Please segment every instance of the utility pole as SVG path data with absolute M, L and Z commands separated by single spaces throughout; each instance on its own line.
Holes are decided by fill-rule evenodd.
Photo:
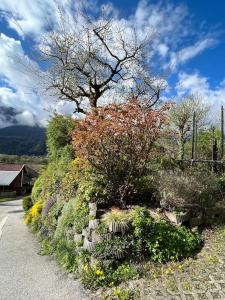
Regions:
M 212 149 L 211 147 L 212 151 L 212 160 L 216 159 L 215 158 L 215 130 L 213 125 L 212 127 L 212 134 L 211 141 L 211 145 Z
M 197 134 L 198 130 L 197 127 L 197 123 L 195 119 L 195 137 L 194 152 L 194 159 L 197 159 Z
M 191 158 L 192 160 L 195 159 L 195 140 L 196 126 L 195 122 L 196 124 L 196 118 L 195 113 L 194 111 L 193 117 L 192 132 L 192 153 Z
M 224 155 L 224 109 L 222 105 L 221 107 L 221 160 L 223 159 Z

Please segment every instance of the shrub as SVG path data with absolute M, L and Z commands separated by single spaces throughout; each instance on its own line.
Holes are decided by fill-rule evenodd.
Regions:
M 64 268 L 70 272 L 72 272 L 76 270 L 78 266 L 77 267 L 76 254 L 77 256 L 76 249 L 76 244 L 73 242 L 69 242 L 64 239 L 61 239 L 57 241 L 57 245 L 55 254 L 58 261 Z
M 122 264 L 113 272 L 112 277 L 113 282 L 118 283 L 125 281 L 127 281 L 131 279 L 137 279 L 139 278 L 139 274 L 136 268 L 131 265 L 130 265 L 126 263 Z
M 46 203 L 42 211 L 42 214 L 43 218 L 46 218 L 49 212 L 49 211 L 54 204 L 55 204 L 56 200 L 56 198 L 54 197 L 49 197 L 49 198 Z
M 161 203 L 164 207 L 169 208 L 175 208 L 179 207 L 183 208 L 188 207 L 204 208 L 213 204 L 224 196 L 224 190 L 222 184 L 219 177 L 213 173 L 205 170 L 191 168 L 184 171 L 177 169 L 173 171 L 162 171 L 160 174 L 160 178 L 158 187 L 161 194 L 162 199 Z
M 62 237 L 66 235 L 67 232 L 71 231 L 71 234 L 73 231 L 73 234 L 82 232 L 82 229 L 88 225 L 89 217 L 89 211 L 88 202 L 83 199 L 79 194 L 76 198 L 72 198 L 69 202 L 65 204 L 62 210 L 62 214 L 59 219 L 58 222 L 55 234 L 55 236 L 57 239 Z
M 93 265 L 87 264 L 82 268 L 81 277 L 82 283 L 87 287 L 92 289 L 96 289 L 103 286 L 110 286 L 117 285 L 122 282 L 131 279 L 135 279 L 139 278 L 139 275 L 136 269 L 132 266 L 128 264 L 123 264 L 119 266 L 114 266 L 114 268 L 110 267 L 106 268 L 102 268 L 97 264 Z
M 39 198 L 42 191 L 42 187 L 44 179 L 44 176 L 41 174 L 37 179 L 34 184 L 33 188 L 32 189 L 31 198 L 33 203 L 35 203 Z
M 44 214 L 42 210 L 42 214 L 41 225 L 40 231 L 40 234 L 42 239 L 54 239 L 55 232 L 58 224 L 58 220 L 62 213 L 63 205 L 64 203 L 61 201 L 57 201 L 59 202 L 55 202 L 49 209 L 47 217 L 44 217 L 43 214 Z
M 22 206 L 25 213 L 27 213 L 32 206 L 33 206 L 33 202 L 32 201 L 31 196 L 27 196 L 23 198 Z
M 43 206 L 43 201 L 40 199 L 33 205 L 27 213 L 25 217 L 25 224 L 30 225 L 31 225 L 33 230 L 36 231 L 40 225 L 41 214 Z
M 73 133 L 74 145 L 78 156 L 88 160 L 91 166 L 100 174 L 104 177 L 107 183 L 108 192 L 113 200 L 118 200 L 123 204 L 127 197 L 136 192 L 139 186 L 138 183 L 141 176 L 145 175 L 148 164 L 157 154 L 155 143 L 162 135 L 162 127 L 165 121 L 165 111 L 169 108 L 166 106 L 155 110 L 151 110 L 142 105 L 136 100 L 130 100 L 128 103 L 120 105 L 109 105 L 91 112 L 77 127 Z
M 95 290 L 100 287 L 105 286 L 109 286 L 110 283 L 112 270 L 111 269 L 107 269 L 106 271 L 100 268 L 96 265 L 97 266 L 92 266 L 89 264 L 87 264 L 83 266 L 81 274 L 81 280 L 85 287 Z
M 58 156 L 61 156 L 61 153 L 64 147 L 70 144 L 71 139 L 71 135 L 70 134 L 74 128 L 75 124 L 75 123 L 70 117 L 56 114 L 51 120 L 48 125 L 47 134 L 47 142 L 48 154 L 50 159 L 53 160 L 57 159 Z
M 130 259 L 142 259 L 144 256 L 158 262 L 164 262 L 172 260 L 179 260 L 179 259 L 191 256 L 198 248 L 200 246 L 201 240 L 199 235 L 191 232 L 190 230 L 185 227 L 176 227 L 161 219 L 153 219 L 150 215 L 148 210 L 144 208 L 137 208 L 132 212 L 131 227 L 126 235 L 112 235 L 111 239 L 102 241 L 97 244 L 93 253 L 95 257 L 101 260 L 111 260 L 115 262 L 119 259 L 124 259 L 129 255 Z
M 179 260 L 179 259 L 191 256 L 198 248 L 200 246 L 201 240 L 199 235 L 192 232 L 185 227 L 176 227 L 170 224 L 165 221 L 160 219 L 156 220 L 151 218 L 151 217 L 146 209 L 139 208 L 135 210 L 134 215 L 133 224 L 133 234 L 136 239 L 135 246 L 137 252 L 145 252 L 153 260 L 159 262 L 165 262 L 171 260 Z
M 121 258 L 125 258 L 128 254 L 131 255 L 132 246 L 133 242 L 133 238 L 131 235 L 125 234 L 127 235 L 119 236 L 113 236 L 111 239 L 99 242 L 97 244 L 93 253 L 93 255 L 97 258 L 101 260 L 111 260 L 116 261 Z

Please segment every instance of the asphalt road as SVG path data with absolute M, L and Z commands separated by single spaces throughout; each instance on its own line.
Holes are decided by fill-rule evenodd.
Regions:
M 38 243 L 23 222 L 23 214 L 21 206 L 22 200 L 18 200 L 5 203 L 0 203 L 0 300 L 83 300 L 90 299 L 80 283 L 69 276 L 58 266 L 54 259 L 48 256 L 42 256 L 38 255 L 40 247 Z

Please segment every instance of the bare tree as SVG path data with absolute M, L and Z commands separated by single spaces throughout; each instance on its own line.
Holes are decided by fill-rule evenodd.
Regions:
M 187 140 L 192 127 L 193 115 L 195 111 L 195 118 L 198 129 L 205 125 L 206 117 L 208 110 L 209 112 L 209 107 L 203 102 L 201 97 L 197 95 L 189 95 L 178 102 L 174 105 L 170 112 L 169 118 L 173 127 L 174 127 L 177 132 L 178 136 L 179 159 L 184 159 L 184 147 Z
M 109 19 L 102 17 L 96 21 L 92 21 L 87 17 L 80 14 L 73 18 L 72 21 L 63 17 L 60 25 L 57 30 L 50 31 L 42 36 L 41 42 L 38 48 L 41 58 L 45 63 L 46 70 L 41 75 L 44 81 L 46 89 L 58 99 L 75 102 L 75 112 L 86 113 L 89 107 L 94 108 L 99 105 L 99 99 L 108 92 L 118 91 L 122 94 L 130 93 L 134 98 L 143 97 L 148 97 L 150 107 L 160 99 L 160 93 L 165 81 L 156 76 L 150 75 L 149 68 L 149 51 L 153 37 L 152 33 L 141 38 L 137 36 L 135 29 L 130 26 L 124 25 L 113 19 Z

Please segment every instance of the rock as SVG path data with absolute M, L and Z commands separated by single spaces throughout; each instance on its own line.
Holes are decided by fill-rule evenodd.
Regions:
M 91 256 L 90 264 L 93 266 L 95 266 L 99 264 L 98 258 L 97 260 L 95 257 Z
M 90 216 L 96 218 L 97 212 L 97 210 L 93 209 L 91 209 L 89 213 Z
M 89 210 L 96 210 L 97 212 L 97 204 L 95 203 L 89 203 Z
M 98 219 L 93 219 L 95 220 L 91 220 L 90 219 L 88 228 L 91 229 L 96 229 L 100 222 L 100 220 Z
M 83 238 L 82 234 L 75 234 L 74 237 L 74 241 L 77 242 L 82 242 Z
M 198 233 L 198 226 L 196 226 L 192 228 L 191 227 L 191 231 L 195 233 Z
M 170 220 L 169 221 L 177 225 L 181 225 L 182 224 L 189 219 L 189 212 L 173 212 L 165 211 L 165 213 L 166 217 Z
M 99 234 L 95 232 L 97 231 L 93 230 L 92 232 L 92 236 L 91 237 L 93 242 L 97 243 L 103 240 L 103 237 Z
M 201 215 L 197 217 L 193 217 L 189 219 L 191 220 L 189 222 L 191 227 L 194 227 L 202 225 L 204 221 L 202 215 Z
M 84 237 L 89 239 L 91 234 L 91 233 L 89 228 L 86 228 L 82 230 L 82 236 L 84 236 Z
M 95 249 L 95 247 L 96 243 L 90 241 L 86 238 L 84 238 L 84 241 L 83 248 L 91 252 Z

